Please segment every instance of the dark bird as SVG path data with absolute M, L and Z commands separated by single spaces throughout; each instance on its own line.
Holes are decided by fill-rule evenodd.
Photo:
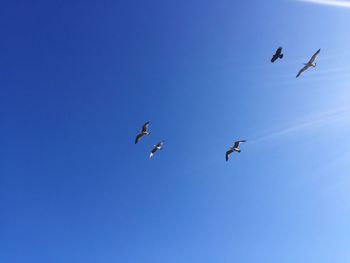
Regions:
M 135 142 L 136 145 L 143 136 L 147 136 L 150 135 L 149 128 L 149 122 L 146 122 L 142 127 L 141 131 L 140 131 L 136 137 Z
M 247 141 L 245 140 L 241 140 L 234 142 L 234 146 L 229 148 L 230 149 L 226 151 L 226 161 L 228 161 L 229 157 L 230 154 L 234 152 L 239 152 L 240 154 L 241 150 L 237 147 L 239 147 L 240 143 L 243 143 Z
M 164 141 L 160 141 L 162 142 L 157 143 L 152 150 L 149 157 L 151 159 L 158 150 L 162 150 L 163 148 Z
M 276 51 L 271 60 L 272 64 L 273 63 L 279 58 L 282 59 L 283 57 L 282 51 L 282 47 L 279 47 Z
M 319 49 L 311 58 L 309 61 L 310 62 L 304 63 L 304 67 L 299 71 L 296 77 L 297 78 L 305 71 L 309 68 L 312 67 L 316 67 L 316 63 L 314 63 L 314 62 L 316 58 L 320 52 L 321 49 Z

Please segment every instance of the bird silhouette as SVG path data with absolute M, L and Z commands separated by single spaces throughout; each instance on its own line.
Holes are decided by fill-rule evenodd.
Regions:
M 226 161 L 228 161 L 229 157 L 230 154 L 234 152 L 239 152 L 240 154 L 241 150 L 239 149 L 239 145 L 242 143 L 246 142 L 246 140 L 241 140 L 234 142 L 234 143 L 233 147 L 230 147 L 229 150 L 226 151 Z
M 282 53 L 282 47 L 279 47 L 276 51 L 271 60 L 272 64 L 273 63 L 279 58 L 282 59 L 284 55 Z
M 143 136 L 147 136 L 150 135 L 149 128 L 149 122 L 146 122 L 142 127 L 141 131 L 138 133 L 135 140 L 135 144 L 137 144 Z

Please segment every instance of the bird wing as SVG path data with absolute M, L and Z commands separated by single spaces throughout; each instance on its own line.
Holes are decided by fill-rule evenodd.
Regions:
M 226 161 L 228 161 L 229 157 L 229 155 L 234 151 L 231 149 L 227 151 L 226 152 Z
M 149 156 L 150 159 L 153 157 L 157 150 L 158 150 L 156 146 L 152 149 L 152 150 Z
M 240 140 L 235 142 L 233 147 L 236 148 L 238 148 L 239 144 L 247 141 L 245 140 Z
M 271 60 L 272 63 L 276 61 L 278 57 L 277 53 L 275 54 L 274 54 Z
M 142 131 L 144 132 L 148 131 L 149 126 L 149 122 L 146 122 L 142 127 Z
M 156 146 L 152 149 L 151 154 L 154 155 L 154 153 L 158 150 L 157 146 Z
M 296 77 L 297 78 L 306 70 L 310 67 L 307 65 L 305 65 L 298 73 Z
M 317 50 L 317 51 L 311 58 L 309 62 L 310 64 L 313 63 L 320 52 L 321 49 Z
M 144 134 L 140 133 L 136 136 L 135 143 L 136 145 L 142 137 L 143 135 Z
M 150 159 L 155 155 L 153 154 L 155 153 L 151 152 L 149 158 Z

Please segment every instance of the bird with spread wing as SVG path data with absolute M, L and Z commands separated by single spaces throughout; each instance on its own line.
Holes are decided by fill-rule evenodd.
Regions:
M 143 136 L 147 136 L 150 135 L 149 128 L 149 122 L 146 122 L 142 127 L 141 131 L 138 133 L 135 140 L 135 144 L 137 144 Z
M 240 153 L 242 151 L 239 149 L 239 145 L 242 143 L 246 142 L 246 140 L 241 140 L 234 142 L 234 143 L 233 147 L 230 147 L 229 150 L 226 151 L 226 161 L 228 161 L 229 157 L 230 154 L 234 152 L 236 152 Z
M 282 47 L 279 47 L 276 51 L 271 60 L 272 64 L 273 63 L 279 58 L 282 59 L 284 55 L 282 53 Z
M 319 49 L 311 58 L 307 63 L 304 63 L 304 67 L 299 71 L 296 77 L 297 78 L 305 71 L 309 68 L 311 67 L 315 68 L 316 67 L 316 63 L 314 63 L 315 60 L 319 53 L 320 53 L 321 49 Z

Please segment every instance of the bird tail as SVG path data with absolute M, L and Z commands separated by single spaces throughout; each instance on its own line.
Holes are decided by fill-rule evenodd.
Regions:
M 149 157 L 149 159 L 153 159 L 152 158 L 154 155 L 152 152 Z

